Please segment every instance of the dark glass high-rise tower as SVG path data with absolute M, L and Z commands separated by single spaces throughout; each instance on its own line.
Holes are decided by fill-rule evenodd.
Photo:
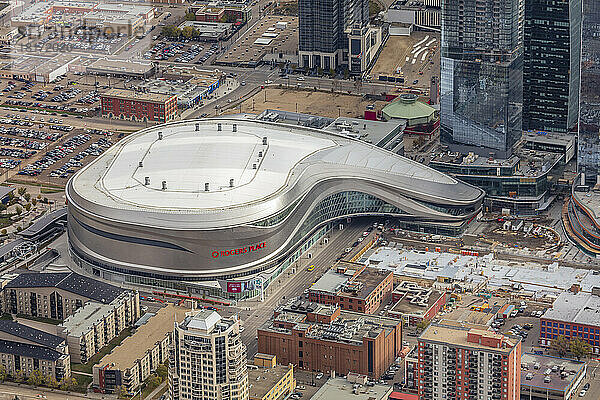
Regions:
M 522 28 L 523 0 L 448 0 L 442 2 L 441 107 L 441 126 L 442 140 L 458 150 L 467 150 L 485 154 L 492 152 L 500 158 L 511 153 L 512 147 L 521 135 L 523 88 L 522 84 L 523 70 Z
M 582 36 L 581 74 L 580 107 L 578 145 L 578 171 L 585 173 L 585 179 L 588 184 L 594 185 L 599 182 L 600 160 L 600 0 L 583 0 Z
M 355 27 L 362 28 L 369 23 L 369 13 L 368 0 L 299 0 L 299 62 L 302 67 L 321 68 L 325 70 L 334 69 L 339 65 L 348 62 L 343 59 L 348 50 L 348 39 L 345 32 L 347 28 Z
M 577 123 L 579 103 L 581 36 L 581 22 L 582 0 L 525 0 L 524 60 L 523 109 L 523 130 L 534 130 L 566 133 L 573 130 Z

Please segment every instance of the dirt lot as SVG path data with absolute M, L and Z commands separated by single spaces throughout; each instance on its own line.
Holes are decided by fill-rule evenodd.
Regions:
M 354 117 L 359 117 L 363 115 L 367 105 L 371 104 L 375 104 L 375 109 L 379 109 L 388 103 L 381 101 L 372 102 L 364 99 L 360 96 L 337 94 L 307 90 L 267 88 L 260 91 L 251 98 L 242 103 L 241 107 L 237 107 L 225 112 L 230 113 L 246 112 L 258 114 L 267 109 L 274 109 L 318 115 L 334 118 L 339 116 Z
M 370 74 L 373 80 L 377 80 L 380 75 L 399 77 L 404 77 L 406 86 L 428 87 L 432 75 L 439 75 L 440 63 L 440 56 L 439 47 L 440 35 L 436 33 L 422 32 L 414 32 L 410 37 L 402 36 L 390 36 L 387 41 L 379 57 Z M 416 84 L 412 84 L 415 80 L 419 80 Z M 399 69 L 400 73 L 395 73 Z M 421 43 L 416 47 L 417 43 Z

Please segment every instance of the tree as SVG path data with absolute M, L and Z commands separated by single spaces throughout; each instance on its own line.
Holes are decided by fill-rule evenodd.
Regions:
M 7 207 L 4 203 L 0 203 L 0 214 L 4 212 L 7 208 Z
M 19 215 L 22 213 L 23 209 L 20 205 L 18 205 L 15 210 L 16 214 Z
M 156 374 L 164 381 L 167 376 L 168 372 L 167 368 L 164 364 L 160 364 L 157 368 L 156 370 Z
M 181 33 L 186 39 L 190 39 L 192 38 L 194 34 L 194 30 L 193 27 L 189 26 L 185 26 L 181 31 Z
M 558 356 L 564 357 L 569 351 L 569 342 L 564 336 L 560 335 L 553 339 L 552 340 L 550 348 L 554 351 L 560 355 Z
M 63 378 L 58 384 L 59 388 L 64 391 L 71 390 L 77 386 L 77 381 L 75 378 L 71 377 L 72 378 Z
M 19 186 L 18 191 L 19 196 L 23 196 L 26 192 L 26 188 L 24 187 L 20 187 Z
M 59 386 L 59 384 L 57 380 L 52 376 L 45 376 L 45 380 L 44 382 L 45 386 L 47 386 L 51 388 L 58 388 Z
M 159 386 L 162 382 L 161 378 L 155 375 L 151 375 L 147 380 L 147 385 L 151 390 Z
M 15 382 L 20 383 L 24 382 L 25 380 L 25 376 L 26 376 L 24 371 L 22 370 L 18 370 L 16 373 L 14 378 Z
M 23 196 L 27 202 L 29 202 L 31 198 L 31 195 L 29 193 L 25 193 Z
M 2 229 L 0 232 L 1 235 L 3 236 L 7 235 L 7 231 L 6 229 Z
M 579 360 L 582 358 L 586 357 L 590 354 L 592 349 L 590 345 L 586 342 L 578 338 L 574 338 L 569 343 L 569 349 L 572 354 Z
M 187 12 L 185 16 L 185 20 L 190 21 L 195 21 L 196 19 L 196 15 L 192 12 Z
M 0 363 L 0 382 L 4 382 L 7 377 L 7 373 L 6 369 L 3 364 L 2 366 Z
M 418 332 L 422 332 L 426 329 L 430 322 L 424 319 L 422 321 L 418 323 L 416 327 L 417 331 Z
M 26 203 L 24 207 L 26 211 L 30 211 L 31 209 L 31 203 Z
M 43 383 L 45 378 L 41 371 L 37 369 L 36 369 L 31 372 L 31 373 L 27 380 L 27 384 L 34 386 L 39 386 Z
M 37 201 L 35 198 L 31 200 L 32 205 L 35 206 L 36 206 L 37 202 Z
M 128 398 L 128 393 L 125 387 L 123 386 L 119 386 L 117 389 L 118 397 L 119 399 L 123 399 Z

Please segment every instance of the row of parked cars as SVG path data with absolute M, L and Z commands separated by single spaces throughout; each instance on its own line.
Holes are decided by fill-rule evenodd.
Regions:
M 21 161 L 20 160 L 6 159 L 0 159 L 0 168 L 9 169 L 15 168 L 20 165 Z
M 60 112 L 63 111 L 85 113 L 89 111 L 96 111 L 101 108 L 98 106 L 90 108 L 79 108 L 68 105 L 58 104 L 48 104 L 37 102 L 30 101 L 26 100 L 19 100 L 7 99 L 5 104 L 14 106 L 29 107 L 42 108 L 46 110 L 56 111 Z M 23 112 L 28 110 L 16 110 Z M 67 116 L 65 113 L 63 116 Z
M 62 145 L 54 149 L 47 152 L 41 159 L 36 161 L 31 164 L 24 167 L 19 173 L 20 175 L 37 176 L 47 169 L 52 165 L 60 160 L 68 154 L 74 153 L 75 148 L 85 143 L 91 139 L 91 136 L 86 134 L 79 134 L 69 139 Z
M 59 177 L 66 178 L 69 174 L 74 173 L 76 168 L 79 168 L 83 166 L 82 160 L 88 156 L 99 156 L 106 148 L 110 147 L 111 143 L 108 139 L 104 138 L 100 138 L 97 142 L 93 143 L 86 149 L 80 152 L 74 156 L 61 167 L 55 170 L 50 173 L 50 177 Z
M 0 125 L 0 134 L 15 136 L 19 136 L 25 138 L 33 139 L 50 141 L 52 142 L 58 140 L 62 135 L 58 133 L 49 133 L 33 129 L 16 127 L 10 127 Z
M 31 157 L 35 154 L 36 154 L 36 151 L 32 150 L 15 149 L 11 148 L 0 148 L 0 156 L 6 157 L 10 157 L 20 159 L 27 159 Z
M 0 145 L 7 146 L 22 148 L 34 150 L 42 150 L 48 145 L 44 142 L 40 142 L 28 139 L 15 138 L 13 137 L 0 136 Z

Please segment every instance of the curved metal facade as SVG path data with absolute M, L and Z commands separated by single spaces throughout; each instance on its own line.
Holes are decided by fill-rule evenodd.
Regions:
M 293 251 L 318 228 L 331 221 L 351 216 L 385 215 L 409 220 L 450 224 L 463 222 L 478 212 L 484 194 L 481 190 L 428 169 L 424 173 L 442 177 L 434 182 L 420 179 L 414 175 L 404 176 L 380 169 L 323 159 L 328 150 L 314 152 L 294 166 L 284 186 L 251 203 L 214 210 L 172 210 L 166 211 L 131 207 L 114 199 L 98 201 L 98 193 L 89 192 L 90 186 L 82 176 L 91 171 L 86 168 L 70 180 L 66 189 L 69 213 L 68 230 L 71 249 L 78 257 L 99 268 L 123 274 L 132 274 L 159 279 L 193 281 L 245 276 L 274 267 Z M 350 147 L 349 152 L 367 149 L 379 157 L 392 158 L 394 163 L 413 162 L 365 143 L 312 129 L 293 127 L 293 134 L 307 134 L 331 137 L 339 147 Z M 255 124 L 265 128 L 265 122 L 221 119 L 206 121 L 202 124 L 240 124 L 240 130 L 253 128 Z M 106 153 L 89 166 L 96 175 L 98 166 L 109 165 L 110 158 L 119 156 Z M 193 125 L 195 121 L 167 125 L 179 131 Z M 150 134 L 158 128 L 150 128 L 131 136 Z M 271 124 L 273 130 L 283 130 L 281 125 Z M 428 168 L 415 163 L 411 168 Z

